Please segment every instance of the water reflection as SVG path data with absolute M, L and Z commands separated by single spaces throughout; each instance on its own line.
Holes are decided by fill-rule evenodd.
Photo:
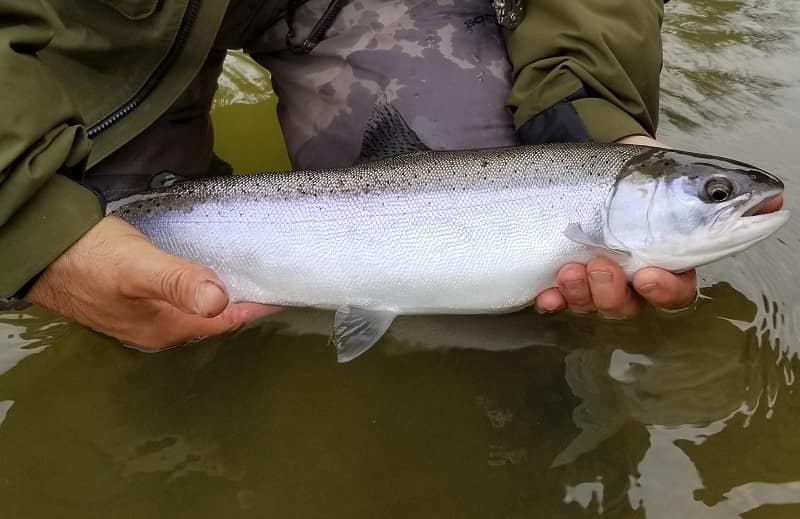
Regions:
M 214 110 L 237 104 L 251 105 L 263 103 L 275 103 L 275 94 L 270 79 L 270 74 L 264 69 L 256 65 L 254 61 L 244 54 L 237 52 L 230 52 L 226 58 L 223 72 L 218 83 L 218 91 L 215 97 L 213 106 Z
M 672 2 L 667 5 L 664 30 L 665 63 L 662 78 L 662 116 L 671 124 L 683 131 L 692 131 L 707 127 L 730 128 L 738 121 L 754 118 L 768 119 L 761 107 L 771 102 L 787 88 L 796 84 L 800 76 L 800 60 L 797 54 L 798 40 L 797 6 L 791 2 L 738 1 L 720 0 L 696 0 L 691 2 Z
M 572 415 L 581 432 L 555 460 L 554 465 L 580 462 L 580 456 L 599 448 L 631 420 L 646 427 L 649 443 L 629 477 L 627 507 L 647 511 L 647 517 L 735 517 L 765 505 L 800 503 L 800 486 L 794 466 L 780 475 L 773 469 L 774 459 L 753 460 L 753 450 L 743 447 L 763 440 L 753 429 L 768 427 L 771 431 L 792 430 L 797 417 L 778 396 L 781 391 L 791 395 L 797 361 L 771 346 L 768 333 L 760 332 L 757 319 L 757 306 L 723 283 L 705 290 L 696 314 L 669 321 L 655 319 L 648 328 L 658 330 L 649 347 L 642 348 L 648 337 L 626 336 L 609 349 L 579 349 L 566 356 L 566 377 L 574 394 L 583 399 Z M 565 501 L 580 503 L 585 509 L 602 495 L 600 480 L 568 487 Z M 709 463 L 714 473 L 746 475 L 746 480 L 738 485 L 716 487 L 705 471 Z M 767 447 L 764 453 L 771 459 L 777 452 Z M 571 494 L 582 490 L 583 502 Z M 734 470 L 744 463 L 748 470 Z M 586 493 L 591 487 L 595 498 Z M 709 441 L 713 449 L 704 448 Z
M 277 100 L 271 85 L 269 72 L 256 65 L 254 61 L 241 53 L 231 52 L 226 59 L 211 113 L 215 134 L 215 153 L 228 162 L 236 172 L 247 172 L 284 171 L 291 169 L 280 127 L 277 120 L 276 112 Z
M 2 348 L 0 348 L 0 376 L 6 373 L 26 357 L 41 352 L 48 346 L 60 340 L 67 331 L 68 323 L 60 319 L 54 319 L 52 315 L 41 311 L 33 310 L 29 312 L 0 312 L 0 329 L 3 335 Z
M 124 504 L 133 516 L 182 510 L 182 495 L 193 495 L 195 517 L 217 517 L 234 507 L 243 515 L 320 515 L 331 506 L 351 517 L 373 516 L 376 510 L 398 508 L 387 517 L 415 515 L 432 506 L 446 515 L 523 517 L 543 508 L 558 517 L 580 516 L 585 510 L 597 515 L 665 517 L 718 510 L 728 514 L 770 502 L 796 502 L 796 465 L 787 462 L 782 474 L 771 468 L 779 451 L 743 449 L 756 429 L 772 431 L 773 436 L 796 426 L 791 395 L 795 361 L 775 350 L 754 321 L 759 307 L 726 283 L 707 287 L 696 311 L 673 315 L 650 311 L 635 323 L 606 323 L 593 318 L 546 317 L 524 312 L 503 317 L 404 318 L 380 346 L 355 363 L 337 366 L 327 340 L 329 314 L 296 310 L 284 312 L 227 340 L 216 340 L 151 356 L 122 349 L 82 328 L 60 325 L 60 340 L 43 355 L 27 356 L 0 378 L 0 400 L 15 401 L 0 429 L 0 458 L 7 484 L 0 488 L 0 501 L 13 510 L 43 511 L 60 506 L 68 518 L 91 509 L 110 511 Z M 46 317 L 23 313 L 15 317 L 20 336 L 33 337 Z M 718 481 L 720 456 L 727 460 L 725 474 L 741 463 L 740 481 Z M 37 479 L 38 499 L 30 502 L 30 477 Z

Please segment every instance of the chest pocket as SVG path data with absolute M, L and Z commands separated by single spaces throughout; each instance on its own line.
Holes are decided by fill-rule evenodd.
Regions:
M 109 6 L 118 12 L 123 16 L 131 20 L 142 20 L 154 14 L 158 9 L 160 0 L 99 0 L 104 4 Z

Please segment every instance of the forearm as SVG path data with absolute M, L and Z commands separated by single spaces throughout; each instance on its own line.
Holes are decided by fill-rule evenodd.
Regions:
M 659 81 L 662 59 L 660 28 L 663 15 L 662 0 L 644 0 L 640 2 L 626 2 L 622 0 L 589 0 L 582 2 L 563 2 L 559 0 L 526 0 L 526 12 L 522 23 L 515 29 L 505 31 L 509 56 L 513 69 L 513 85 L 508 99 L 521 139 L 526 142 L 545 142 L 563 140 L 592 140 L 600 142 L 613 142 L 629 135 L 655 135 L 658 115 Z

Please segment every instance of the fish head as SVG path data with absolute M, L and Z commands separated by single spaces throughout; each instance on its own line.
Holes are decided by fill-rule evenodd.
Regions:
M 786 209 L 761 215 L 757 213 L 763 206 L 783 193 L 784 185 L 777 177 L 757 167 L 728 159 L 687 152 L 645 147 L 642 153 L 628 162 L 618 176 L 607 202 L 604 229 L 604 240 L 608 246 L 629 252 L 637 269 L 643 266 L 657 266 L 675 272 L 680 272 L 706 264 L 743 250 L 771 235 L 787 222 L 790 215 Z

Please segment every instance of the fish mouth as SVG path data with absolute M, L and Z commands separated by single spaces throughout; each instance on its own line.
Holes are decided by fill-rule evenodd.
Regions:
M 777 189 L 766 192 L 762 198 L 754 203 L 749 203 L 745 205 L 745 209 L 741 217 L 752 217 L 760 214 L 770 214 L 776 212 L 780 212 L 781 203 L 773 210 L 762 213 L 762 210 L 782 197 L 783 191 L 782 189 Z
M 733 227 L 722 234 L 727 238 L 730 253 L 734 253 L 768 237 L 788 222 L 791 216 L 791 211 L 782 208 L 783 185 L 767 188 L 755 196 L 758 200 L 748 200 L 738 218 L 733 219 Z
M 741 217 L 732 219 L 732 225 L 724 226 L 724 231 L 715 230 L 696 246 L 692 249 L 695 257 L 693 261 L 695 267 L 709 263 L 718 259 L 738 253 L 771 236 L 787 223 L 791 216 L 791 212 L 785 209 L 775 210 L 768 212 L 758 212 L 777 198 L 780 194 L 774 194 L 752 204 Z

